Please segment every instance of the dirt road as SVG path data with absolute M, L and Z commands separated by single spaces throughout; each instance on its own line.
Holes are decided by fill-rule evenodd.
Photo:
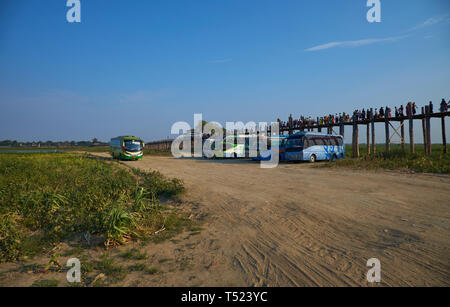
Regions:
M 379 171 L 334 170 L 314 167 L 309 164 L 281 164 L 277 169 L 261 169 L 257 163 L 246 161 L 215 161 L 149 156 L 138 162 L 125 162 L 131 166 L 147 170 L 157 170 L 168 176 L 183 179 L 188 190 L 183 200 L 196 204 L 198 212 L 208 214 L 203 231 L 198 235 L 189 238 L 189 249 L 180 249 L 168 243 L 158 247 L 158 254 L 178 253 L 190 261 L 189 269 L 184 272 L 174 272 L 165 276 L 157 285 L 205 286 L 366 286 L 367 260 L 374 257 L 381 261 L 382 285 L 391 286 L 450 286 L 450 176 L 442 176 Z

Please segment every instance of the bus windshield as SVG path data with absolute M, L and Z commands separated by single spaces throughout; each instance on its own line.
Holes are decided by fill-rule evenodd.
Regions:
M 289 148 L 295 148 L 302 147 L 304 146 L 303 139 L 304 138 L 291 138 L 293 139 L 288 139 L 287 142 L 286 147 Z
M 125 150 L 132 152 L 138 152 L 142 150 L 142 142 L 137 140 L 126 140 L 124 141 L 125 145 Z

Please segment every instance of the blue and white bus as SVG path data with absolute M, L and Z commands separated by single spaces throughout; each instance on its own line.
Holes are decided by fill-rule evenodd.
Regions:
M 345 158 L 345 144 L 342 136 L 338 135 L 325 134 L 310 132 L 300 132 L 293 135 L 289 136 L 286 142 L 285 157 L 287 161 L 308 161 L 313 163 L 317 161 L 325 160 L 332 161 L 339 159 Z

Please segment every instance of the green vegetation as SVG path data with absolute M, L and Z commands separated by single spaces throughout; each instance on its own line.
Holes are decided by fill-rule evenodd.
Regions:
M 126 169 L 118 164 L 84 155 L 66 153 L 36 154 L 9 154 L 0 154 L 0 262 L 11 261 L 28 258 L 47 250 L 63 240 L 76 238 L 90 245 L 90 238 L 97 238 L 109 248 L 137 239 L 158 241 L 166 239 L 183 230 L 191 221 L 178 213 L 175 209 L 162 205 L 159 200 L 160 196 L 169 197 L 182 193 L 184 189 L 181 181 L 177 179 L 168 179 L 157 172 L 145 172 Z
M 89 146 L 91 147 L 86 146 L 82 146 L 80 147 L 59 147 L 58 150 L 61 150 L 65 152 L 77 151 L 94 152 L 109 152 L 110 148 L 109 146 Z
M 381 169 L 400 170 L 429 173 L 450 173 L 450 154 L 443 154 L 442 145 L 432 145 L 432 153 L 429 157 L 424 154 L 424 146 L 416 144 L 415 149 L 416 152 L 412 155 L 409 151 L 409 144 L 405 145 L 407 151 L 403 152 L 400 145 L 391 145 L 391 151 L 388 153 L 385 152 L 385 145 L 376 145 L 376 155 L 367 155 L 367 146 L 363 145 L 360 145 L 361 158 L 351 158 L 352 152 L 351 146 L 346 146 L 347 158 L 343 160 L 339 160 L 334 163 L 319 164 L 320 166 L 329 167 L 345 167 L 367 169 Z
M 156 203 L 157 201 L 156 197 L 162 196 L 171 197 L 184 192 L 184 188 L 181 180 L 176 178 L 167 179 L 160 173 L 156 171 L 150 172 L 144 172 L 139 169 L 133 168 L 133 173 L 142 179 L 143 186 L 145 186 L 151 193 L 151 197 L 152 203 Z M 138 198 L 140 199 L 145 196 L 145 190 L 141 189 L 136 195 L 136 202 L 139 203 Z
M 158 150 L 154 149 L 144 148 L 144 156 L 147 155 L 152 156 L 150 155 L 157 156 L 170 156 L 172 155 L 171 150 Z
M 153 275 L 157 273 L 158 271 L 158 269 L 152 267 L 148 267 L 146 264 L 142 263 L 136 263 L 136 264 L 129 266 L 128 269 L 130 271 L 137 271 L 144 272 L 148 274 Z
M 123 258 L 128 259 L 142 260 L 147 258 L 147 256 L 145 252 L 141 252 L 137 249 L 136 248 L 133 248 L 129 249 L 121 255 Z
M 102 272 L 106 275 L 108 279 L 107 282 L 111 283 L 115 283 L 125 278 L 127 274 L 127 271 L 124 266 L 115 264 L 114 258 L 110 257 L 108 253 L 105 253 L 101 258 L 100 260 L 95 262 L 94 264 L 94 268 Z
M 15 140 L 0 140 L 0 147 L 32 147 L 36 148 L 43 147 L 75 147 L 102 146 L 106 146 L 109 144 L 104 142 L 100 142 L 96 137 L 90 141 L 59 141 L 55 142 L 50 140 L 45 142 L 41 141 L 33 142 L 19 142 Z
M 37 280 L 39 281 L 35 281 L 32 285 L 32 287 L 57 287 L 58 285 L 58 281 L 56 280 Z

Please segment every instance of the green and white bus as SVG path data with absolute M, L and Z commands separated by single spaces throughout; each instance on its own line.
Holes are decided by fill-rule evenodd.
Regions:
M 249 147 L 250 139 L 249 135 L 241 135 L 239 138 L 243 139 L 243 144 L 237 144 L 238 142 L 238 136 L 227 136 L 221 141 L 215 142 L 215 139 L 208 139 L 204 142 L 208 143 L 207 149 L 208 147 L 211 150 L 204 150 L 204 158 L 246 158 L 250 157 Z
M 143 150 L 145 145 L 143 141 L 139 138 L 132 136 L 119 136 L 111 139 L 110 144 L 110 152 L 113 158 L 121 159 L 126 160 L 137 160 L 143 158 Z

